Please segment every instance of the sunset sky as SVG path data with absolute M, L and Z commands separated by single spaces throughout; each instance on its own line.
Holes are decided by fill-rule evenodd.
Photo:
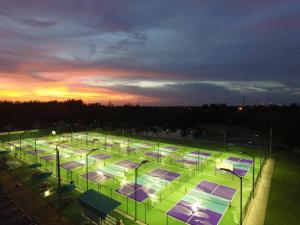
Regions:
M 64 100 L 72 98 L 81 99 L 87 102 L 113 103 L 117 105 L 128 103 L 146 105 L 200 105 L 206 103 L 217 103 L 240 104 L 244 95 L 248 104 L 265 103 L 277 103 L 288 104 L 294 102 L 300 103 L 300 0 L 223 0 L 217 1 L 205 0 L 36 0 L 0 0 L 0 100 Z

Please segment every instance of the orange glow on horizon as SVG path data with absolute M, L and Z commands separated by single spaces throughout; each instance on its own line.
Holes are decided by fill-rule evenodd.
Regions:
M 70 99 L 80 99 L 88 103 L 100 103 L 105 104 L 109 102 L 119 105 L 129 103 L 135 103 L 139 102 L 152 104 L 153 103 L 158 102 L 158 99 L 130 94 L 122 93 L 111 92 L 107 90 L 99 91 L 97 92 L 93 90 L 71 90 L 70 91 L 68 87 L 64 87 L 60 87 L 52 88 L 40 88 L 28 91 L 29 90 L 0 90 L 0 100 L 19 101 L 53 101 L 51 100 L 64 101 Z
M 140 95 L 131 93 L 127 93 L 124 91 L 118 91 L 105 87 L 93 87 L 82 84 L 82 80 L 89 77 L 98 76 L 98 77 L 105 76 L 118 77 L 123 76 L 130 77 L 133 73 L 127 71 L 111 70 L 92 70 L 84 71 L 80 70 L 78 71 L 46 72 L 42 72 L 38 74 L 38 77 L 32 76 L 25 74 L 5 74 L 0 72 L 0 100 L 19 101 L 51 101 L 55 100 L 60 101 L 64 101 L 70 99 L 80 99 L 88 103 L 99 103 L 104 104 L 111 102 L 116 105 L 120 105 L 129 103 L 134 104 L 138 103 L 145 104 L 155 104 L 159 102 L 159 98 Z M 146 76 L 150 76 L 149 72 Z
M 51 101 L 53 100 L 62 101 L 70 99 L 80 99 L 88 103 L 96 103 L 96 102 L 104 104 L 111 102 L 115 104 L 137 103 L 137 102 L 141 101 L 145 103 L 154 103 L 158 100 L 154 98 L 148 98 L 141 96 L 131 95 L 133 94 L 115 93 L 88 92 L 82 91 L 70 91 L 65 87 L 58 87 L 60 88 L 39 89 L 31 91 L 11 90 L 0 90 L 0 100 L 19 101 Z

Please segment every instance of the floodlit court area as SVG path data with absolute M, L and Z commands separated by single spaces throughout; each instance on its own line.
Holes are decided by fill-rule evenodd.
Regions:
M 228 149 L 217 147 L 186 146 L 154 139 L 145 139 L 113 135 L 104 132 L 88 131 L 58 134 L 36 137 L 24 137 L 19 140 L 12 140 L 6 143 L 6 149 L 10 150 L 12 155 L 30 165 L 35 164 L 40 164 L 40 169 L 56 178 L 58 173 L 58 167 L 57 160 L 59 159 L 59 166 L 62 182 L 68 184 L 72 181 L 75 185 L 77 190 L 81 192 L 92 189 L 105 195 L 121 203 L 118 209 L 127 215 L 146 224 L 157 225 L 181 225 L 185 224 L 198 225 L 232 225 L 240 223 L 241 207 L 242 203 L 242 218 L 244 218 L 251 198 L 252 189 L 258 182 L 265 160 L 265 153 L 260 149 L 232 146 Z M 242 183 L 242 199 L 240 199 L 241 193 L 241 181 Z M 59 157 L 56 153 L 56 149 L 59 153 Z

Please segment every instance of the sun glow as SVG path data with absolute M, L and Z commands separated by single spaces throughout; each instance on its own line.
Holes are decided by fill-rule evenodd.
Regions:
M 94 92 L 83 92 L 71 91 L 69 90 L 65 87 L 59 87 L 57 88 L 39 89 L 34 91 L 35 94 L 39 96 L 46 97 L 59 97 L 57 98 L 63 97 L 82 98 L 82 97 L 87 98 L 101 96 L 101 94 Z
M 45 80 L 39 80 L 25 74 L 15 74 L 9 77 L 5 76 L 5 73 L 2 78 L 0 73 L 0 100 L 21 101 L 42 101 L 42 102 L 55 100 L 60 101 L 65 101 L 69 99 L 80 99 L 88 103 L 99 103 L 106 104 L 111 101 L 115 105 L 121 105 L 129 103 L 136 103 L 138 102 L 151 104 L 159 101 L 159 98 L 146 96 L 139 94 L 132 93 L 129 91 L 121 90 L 117 90 L 110 87 L 103 87 L 93 86 L 82 83 L 82 79 L 92 76 L 91 74 L 101 74 L 109 71 L 80 71 L 76 72 L 72 71 L 63 71 L 59 73 L 51 72 L 38 74 L 40 78 Z M 121 76 L 124 72 L 116 71 L 110 72 Z

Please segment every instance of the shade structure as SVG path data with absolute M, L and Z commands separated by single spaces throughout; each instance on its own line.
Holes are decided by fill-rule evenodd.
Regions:
M 76 187 L 74 184 L 65 184 L 67 185 L 63 185 L 61 188 L 61 193 L 67 194 L 68 193 L 74 190 Z
M 36 173 L 31 176 L 31 179 L 36 180 L 40 180 L 45 179 L 51 176 L 53 174 L 50 172 L 43 172 L 39 173 Z
M 78 199 L 79 203 L 83 209 L 91 212 L 102 219 L 105 219 L 106 216 L 121 204 L 121 203 L 115 200 L 95 191 L 91 189 L 89 189 L 89 190 L 83 193 Z
M 42 164 L 40 163 L 34 163 L 30 165 L 29 164 L 28 168 L 37 168 L 42 166 Z
M 0 150 L 0 155 L 5 155 L 11 152 L 7 150 Z

